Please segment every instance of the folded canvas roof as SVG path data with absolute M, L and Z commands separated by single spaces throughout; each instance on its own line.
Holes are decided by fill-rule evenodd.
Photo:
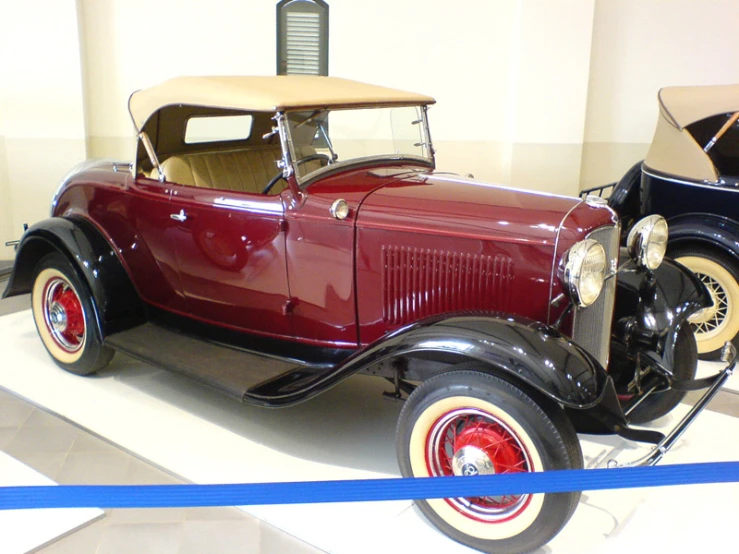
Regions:
M 333 77 L 297 75 L 284 76 L 260 76 L 254 77 L 238 76 L 180 77 L 169 80 L 150 88 L 134 92 L 129 99 L 129 110 L 136 128 L 139 132 L 151 115 L 164 106 L 181 104 L 251 111 L 276 111 L 296 109 L 315 109 L 331 107 L 348 107 L 432 104 L 436 101 L 431 97 L 415 93 Z

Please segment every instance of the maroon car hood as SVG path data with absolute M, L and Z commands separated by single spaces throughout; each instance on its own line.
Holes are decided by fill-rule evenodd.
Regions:
M 363 201 L 357 219 L 358 227 L 409 230 L 430 233 L 553 245 L 560 225 L 567 213 L 581 201 L 574 198 L 509 188 L 444 174 L 407 174 L 373 190 Z

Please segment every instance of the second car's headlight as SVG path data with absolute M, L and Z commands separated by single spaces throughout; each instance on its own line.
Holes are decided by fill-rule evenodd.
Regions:
M 668 226 L 664 218 L 658 215 L 652 215 L 642 219 L 636 223 L 630 231 L 627 238 L 627 246 L 629 253 L 639 266 L 654 270 L 660 265 L 666 252 L 668 236 Z
M 574 303 L 581 307 L 586 307 L 594 303 L 598 297 L 605 282 L 607 261 L 604 248 L 596 241 L 591 239 L 587 239 L 575 244 L 568 252 L 564 260 L 562 279 Z

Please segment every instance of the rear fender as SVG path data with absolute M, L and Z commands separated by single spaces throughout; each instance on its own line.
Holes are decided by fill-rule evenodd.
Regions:
M 80 277 L 88 286 L 92 296 L 101 333 L 105 336 L 141 323 L 145 321 L 143 305 L 114 249 L 92 224 L 81 218 L 70 219 L 54 217 L 37 223 L 25 232 L 19 244 L 12 273 L 3 298 L 32 292 L 36 266 L 41 258 L 50 253 L 57 252 L 65 255 Z

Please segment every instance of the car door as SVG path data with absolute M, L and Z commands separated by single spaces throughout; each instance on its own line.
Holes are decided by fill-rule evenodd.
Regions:
M 276 336 L 292 336 L 292 328 L 287 310 L 289 295 L 285 261 L 284 211 L 281 197 L 177 185 L 171 200 L 175 244 L 181 281 L 189 313 L 197 319 L 241 330 Z

